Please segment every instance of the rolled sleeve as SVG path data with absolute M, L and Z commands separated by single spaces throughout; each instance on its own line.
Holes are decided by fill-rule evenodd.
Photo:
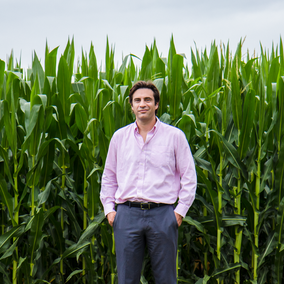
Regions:
M 179 199 L 178 204 L 175 210 L 177 213 L 184 217 L 192 204 L 195 198 L 196 189 L 197 183 L 197 179 L 196 174 L 195 165 L 191 151 L 184 133 L 180 131 L 177 144 L 176 151 L 176 157 L 177 169 L 180 175 L 180 189 L 178 197 Z
M 102 179 L 102 183 L 101 188 L 100 197 L 104 210 L 105 215 L 106 215 L 111 212 L 115 211 L 115 195 L 118 185 L 117 186 L 116 167 L 117 163 L 116 146 L 114 136 L 111 140 L 109 147 Z

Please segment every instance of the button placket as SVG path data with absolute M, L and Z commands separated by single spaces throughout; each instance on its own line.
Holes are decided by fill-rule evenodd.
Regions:
M 137 197 L 139 198 L 143 198 L 143 188 L 145 172 L 145 166 L 144 168 L 145 160 L 145 151 L 146 145 L 144 144 L 141 150 L 139 162 L 138 169 L 138 180 L 137 193 Z

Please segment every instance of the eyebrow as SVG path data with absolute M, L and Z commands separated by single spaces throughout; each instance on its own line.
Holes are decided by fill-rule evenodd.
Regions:
M 148 99 L 152 100 L 154 98 L 149 97 L 145 97 L 144 100 L 150 100 Z M 140 96 L 139 98 L 134 98 L 134 100 L 141 100 Z

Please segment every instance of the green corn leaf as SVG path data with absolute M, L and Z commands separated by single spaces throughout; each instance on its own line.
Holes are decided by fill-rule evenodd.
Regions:
M 238 150 L 241 161 L 245 156 L 249 146 L 251 133 L 252 132 L 253 124 L 255 113 L 255 94 L 254 90 L 249 90 L 245 98 L 243 112 L 243 121 L 241 129 L 239 142 L 239 146 Z
M 265 162 L 264 167 L 264 171 L 262 176 L 260 192 L 262 192 L 271 176 L 271 174 L 273 167 L 273 158 L 271 158 Z
M 2 283 L 5 284 L 12 284 L 12 282 L 10 280 L 10 275 L 8 275 L 7 270 L 2 267 L 2 265 L 0 265 L 0 272 L 5 280 L 7 282 Z
M 144 275 L 141 275 L 140 279 L 140 283 L 143 284 L 148 284 L 148 282 L 145 277 Z
M 210 280 L 211 276 L 205 275 L 204 278 L 199 278 L 199 280 L 194 284 L 205 284 Z
M 279 246 L 283 243 L 284 235 L 284 197 L 283 197 L 279 205 L 279 208 L 277 214 L 277 222 L 276 233 L 276 237 L 278 244 L 279 248 L 281 247 Z
M 100 171 L 102 172 L 102 168 L 97 165 L 95 165 L 93 169 L 91 171 L 87 177 L 88 180 L 95 172 Z
M 102 213 L 99 213 L 89 225 L 83 233 L 80 238 L 78 242 L 78 244 L 84 243 L 90 239 L 95 233 L 99 226 L 105 218 L 104 212 L 100 212 Z
M 258 276 L 257 283 L 254 284 L 263 284 L 267 283 L 267 275 L 270 270 L 268 267 L 264 267 L 259 271 Z
M 63 148 L 67 151 L 65 148 L 65 147 L 59 139 L 55 138 L 50 138 L 52 139 L 47 140 L 42 143 L 41 144 L 39 148 L 37 156 L 37 160 L 43 159 L 42 158 L 47 156 L 49 153 L 50 149 L 49 148 L 51 144 L 52 146 L 55 142 L 56 141 L 62 145 L 62 149 Z
M 12 100 L 14 100 L 14 103 L 17 103 L 17 100 L 12 96 L 17 95 L 18 95 L 18 93 L 14 94 L 13 95 L 11 90 L 15 85 L 14 86 L 13 82 L 21 81 L 22 77 L 22 73 L 18 72 L 7 72 L 6 88 L 6 92 L 7 96 L 6 98 L 9 102 L 9 105 L 11 105 L 11 107 L 14 107 L 14 111 L 16 109 L 15 105 L 13 105 Z
M 35 104 L 35 99 L 37 96 L 37 95 L 41 93 L 39 80 L 37 75 L 35 75 L 35 79 L 32 89 L 30 97 L 30 110 Z
M 74 211 L 73 205 L 71 203 L 69 198 L 67 197 L 66 196 L 62 189 L 59 194 L 59 195 L 64 201 L 65 205 L 64 209 L 66 210 L 66 213 L 72 222 L 71 224 L 72 228 L 72 234 L 73 234 L 77 237 L 75 238 L 79 238 L 80 235 L 82 230 L 80 226 L 78 221 L 79 221 L 76 217 L 76 215 Z
M 193 75 L 194 79 L 201 78 L 202 76 L 201 66 L 196 60 L 196 58 L 194 54 L 192 48 L 191 50 L 191 60 L 193 72 Z
M 281 283 L 283 280 L 283 261 L 284 253 L 282 250 L 280 253 L 278 250 L 275 256 L 275 268 L 274 266 L 275 273 L 274 278 L 275 276 L 275 283 Z
M 277 188 L 278 192 L 278 196 L 279 204 L 282 199 L 284 195 L 284 143 L 282 143 L 277 164 L 275 176 L 275 187 Z
M 49 180 L 53 169 L 53 164 L 55 153 L 55 142 L 52 140 L 54 139 L 50 139 L 45 148 L 46 150 L 44 155 L 40 151 L 44 142 L 40 144 L 40 145 L 36 159 L 39 164 L 42 160 L 43 165 L 41 169 L 40 180 L 40 188 L 42 189 L 45 187 Z
M 18 271 L 20 269 L 22 265 L 25 261 L 27 258 L 27 257 L 24 258 L 20 257 L 17 268 Z
M 279 76 L 277 83 L 277 94 L 278 110 L 279 116 L 277 125 L 277 129 L 276 133 L 278 142 L 278 152 L 280 149 L 281 137 L 283 137 L 284 129 L 284 95 L 283 97 L 284 89 L 284 78 L 283 76 Z
M 84 92 L 85 91 L 85 87 L 83 83 L 84 82 L 75 82 L 73 83 L 72 84 L 72 88 L 75 93 L 79 93 L 80 94 Z M 83 103 L 83 102 L 82 98 L 77 98 L 82 100 L 79 102 Z
M 69 99 L 71 87 L 71 84 L 69 70 L 65 57 L 61 56 L 58 67 L 58 75 L 57 84 L 59 93 L 59 97 L 61 104 L 65 121 L 68 123 L 69 119 L 70 103 Z
M 227 153 L 228 157 L 228 159 L 232 165 L 240 170 L 241 170 L 242 174 L 245 179 L 247 179 L 247 173 L 246 169 L 244 165 L 240 159 L 239 155 L 237 151 L 234 147 L 234 146 L 229 143 L 218 131 L 214 130 L 211 131 L 215 133 L 221 138 L 221 139 L 223 143 L 225 152 Z
M 78 274 L 82 274 L 83 272 L 82 268 L 81 270 L 76 270 L 71 273 L 67 278 L 65 283 L 66 283 L 70 280 L 71 280 L 72 277 Z
M 52 181 L 57 179 L 58 178 L 53 178 L 55 179 L 50 180 L 47 184 L 43 192 L 41 192 L 38 196 L 38 207 L 42 204 L 46 202 L 50 194 Z
M 211 163 L 204 159 L 199 158 L 199 157 L 194 155 L 194 158 L 197 164 L 200 168 L 209 172 L 210 173 L 212 173 L 212 168 Z
M 256 93 L 258 96 L 259 101 L 258 102 L 258 140 L 261 141 L 264 133 L 264 128 L 266 120 L 265 113 L 266 105 L 265 98 L 266 94 L 265 89 L 265 84 L 263 81 L 261 76 L 260 75 L 260 80 L 258 93 Z
M 68 38 L 68 42 L 64 51 L 64 55 L 63 55 L 65 59 L 68 66 L 69 72 L 69 80 L 71 80 L 71 78 L 74 68 L 73 69 L 74 65 L 75 49 L 74 42 L 74 38 L 72 38 L 71 45 L 69 40 Z
M 173 61 L 174 55 L 176 55 L 176 51 L 174 41 L 173 34 L 171 37 L 170 46 L 168 54 L 168 62 L 167 60 L 168 73 L 169 77 L 172 77 L 173 75 L 173 69 L 172 71 Z M 170 81 L 173 79 L 169 78 Z
M 75 116 L 76 124 L 79 129 L 82 133 L 84 133 L 87 127 L 87 116 L 85 111 L 81 105 L 77 104 L 74 106 L 75 110 Z
M 42 105 L 44 110 L 46 109 L 47 105 L 47 96 L 44 94 L 38 94 L 34 99 L 34 103 L 40 105 Z
M 34 57 L 32 67 L 33 78 L 35 82 L 38 78 L 38 85 L 36 88 L 37 92 L 34 94 L 41 94 L 43 90 L 44 85 L 45 75 L 43 69 L 39 60 L 37 56 L 36 52 L 34 52 Z
M 199 167 L 196 167 L 196 172 L 197 170 L 198 177 L 200 177 L 202 181 L 205 185 L 206 193 L 207 191 L 208 198 L 210 198 L 211 202 L 213 205 L 214 209 L 214 213 L 216 225 L 216 229 L 219 230 L 221 230 L 221 218 L 220 214 L 218 210 L 218 197 L 217 192 L 212 189 L 212 185 L 211 184 L 203 172 Z
M 31 112 L 29 116 L 29 121 L 28 125 L 27 132 L 26 140 L 29 140 L 28 139 L 34 131 L 36 124 L 37 124 L 40 113 L 40 111 L 42 107 L 42 105 L 34 105 L 31 110 Z M 40 119 L 42 119 L 42 116 L 40 116 Z
M 108 148 L 109 142 L 105 135 L 101 130 L 99 133 L 99 144 L 100 154 L 102 158 L 103 162 L 103 166 L 105 163 L 105 162 L 107 155 Z
M 115 265 L 115 259 L 114 252 L 113 247 L 114 249 L 114 244 L 112 236 L 112 234 L 110 234 L 107 232 L 107 228 L 105 223 L 102 223 L 100 227 L 101 229 L 101 234 L 104 245 L 105 243 L 109 249 L 108 254 L 108 255 L 110 259 L 110 264 L 111 272 L 114 273 Z
M 197 230 L 205 234 L 206 233 L 206 229 L 205 228 L 201 223 L 196 220 L 195 220 L 189 216 L 185 216 L 183 219 L 183 221 L 191 225 L 196 227 Z
M 245 226 L 246 224 L 247 218 L 240 215 L 233 215 L 229 216 L 223 216 L 222 218 L 222 222 L 224 227 L 233 226 Z
M 5 62 L 1 60 L 0 61 L 0 97 L 2 100 L 2 93 L 4 81 L 5 67 Z
M 94 48 L 93 44 L 91 42 L 91 45 L 89 55 L 89 69 L 88 76 L 94 80 L 94 82 L 98 79 L 98 75 L 97 60 L 95 55 Z
M 207 67 L 208 68 L 207 73 L 207 77 L 205 83 L 205 87 L 207 95 L 211 94 L 218 88 L 219 82 L 219 61 L 217 48 L 214 41 L 214 43 L 212 43 L 210 52 L 209 61 Z
M 50 282 L 42 279 L 38 279 L 34 281 L 33 284 L 39 284 L 43 283 L 50 284 Z
M 106 79 L 108 82 L 112 82 L 114 70 L 114 51 L 112 47 L 111 48 L 110 50 L 109 45 L 108 36 L 107 38 L 106 52 L 105 61 Z
M 1 251 L 1 250 L 5 245 L 9 243 L 9 241 L 13 239 L 14 238 L 20 237 L 23 234 L 25 227 L 24 225 L 20 225 L 12 228 L 12 229 L 0 236 L 0 253 Z
M 49 76 L 56 77 L 56 65 L 57 53 L 59 46 L 55 48 L 50 52 L 49 52 L 47 43 L 46 41 L 45 58 L 45 76 Z
M 221 269 L 217 269 L 213 272 L 215 273 L 212 273 L 211 277 L 215 277 L 216 276 L 224 273 L 235 269 L 239 269 L 241 266 L 241 264 L 231 264 L 233 265 L 229 265 L 226 267 Z
M 8 191 L 7 187 L 7 183 L 3 176 L 0 173 L 0 195 L 3 203 L 5 204 L 8 209 L 9 214 L 11 219 L 13 220 L 13 199 L 9 192 Z
M 62 255 L 61 259 L 63 259 L 74 256 L 76 254 L 80 251 L 85 249 L 86 247 L 90 245 L 90 242 L 83 242 L 85 243 L 75 244 L 73 245 L 64 251 L 63 255 Z
M 141 69 L 140 74 L 140 79 L 146 81 L 150 80 L 152 75 L 152 55 L 148 47 L 146 45 L 146 51 L 145 49 L 144 55 L 142 61 Z
M 232 111 L 234 122 L 238 130 L 242 129 L 241 128 L 242 122 L 242 106 L 241 93 L 238 78 L 236 62 L 234 61 L 231 72 L 231 81 L 232 101 Z
M 57 210 L 60 209 L 60 206 L 55 206 L 47 210 L 44 214 L 44 221 L 46 221 L 49 217 L 51 215 Z
M 10 147 L 14 156 L 15 156 L 17 152 L 16 141 L 17 143 L 16 134 L 16 128 L 14 123 L 13 122 L 13 118 L 10 117 L 10 113 L 8 103 L 5 99 L 3 102 L 4 108 L 4 114 L 5 112 L 4 119 L 4 123 L 5 129 L 6 129 L 10 130 L 5 132 L 6 133 L 9 144 Z M 13 114 L 12 115 L 13 117 Z
M 11 173 L 9 167 L 9 160 L 7 151 L 0 145 L 0 157 L 3 159 L 4 163 L 4 167 L 5 173 L 8 177 L 10 183 L 14 188 L 14 181 L 13 181 Z
M 17 245 L 19 238 L 17 238 L 13 243 L 5 252 L 0 259 L 1 260 L 11 256 L 13 253 Z
M 187 140 L 190 140 L 190 136 L 191 138 L 194 134 L 196 126 L 196 120 L 194 115 L 192 114 L 183 114 L 181 118 L 177 121 L 176 126 L 178 127 L 185 133 Z
M 105 134 L 108 140 L 110 140 L 115 130 L 114 119 L 112 109 L 114 103 L 113 101 L 109 101 L 103 109 L 103 118 L 104 124 Z
M 29 252 L 31 256 L 31 263 L 33 263 L 35 253 L 39 246 L 42 235 L 42 231 L 43 223 L 44 218 L 42 209 L 39 210 L 39 211 L 35 213 L 34 217 L 31 224 L 31 232 L 30 234 L 31 236 L 29 248 Z M 31 273 L 32 275 L 32 270 Z
M 101 203 L 100 202 L 99 196 L 100 188 L 100 183 L 99 185 L 97 178 L 101 175 L 97 174 L 95 175 L 93 175 L 88 178 L 88 184 L 87 191 L 88 203 L 87 208 L 88 206 L 88 214 L 90 219 L 93 220 L 97 214 Z
M 169 88 L 170 104 L 170 113 L 173 120 L 177 119 L 179 116 L 181 112 L 180 107 L 181 98 L 182 94 L 181 88 L 182 84 L 182 79 L 183 79 L 182 75 L 183 67 L 183 56 L 179 55 L 180 54 L 176 54 L 173 56 L 172 69 L 172 75 L 171 79 L 173 79 L 167 83 L 171 85 Z
M 265 257 L 272 253 L 275 250 L 277 243 L 276 244 L 275 234 L 273 231 L 269 236 L 266 243 L 263 251 L 258 260 L 258 267 L 262 267 L 260 266 L 264 263 Z

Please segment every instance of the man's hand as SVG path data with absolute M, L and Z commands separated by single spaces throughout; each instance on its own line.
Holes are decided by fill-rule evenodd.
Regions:
M 181 225 L 183 218 L 182 216 L 174 211 L 175 215 L 178 225 L 178 227 Z
M 106 215 L 108 216 L 106 216 L 111 227 L 112 225 L 113 227 L 114 217 L 115 219 L 116 212 L 114 211 L 115 212 L 111 212 Z

